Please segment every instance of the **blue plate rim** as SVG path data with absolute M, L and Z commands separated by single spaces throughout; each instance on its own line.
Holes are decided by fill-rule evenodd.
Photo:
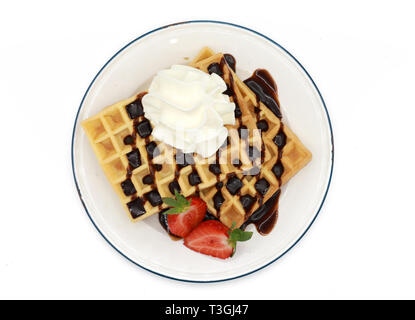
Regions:
M 310 75 L 304 67 L 289 51 L 272 39 L 257 31 L 240 25 L 228 22 L 213 20 L 189 20 L 170 24 L 154 29 L 145 33 L 131 41 L 114 54 L 102 67 L 95 76 L 89 85 L 82 99 L 75 118 L 72 134 L 71 149 L 71 157 L 72 171 L 76 188 L 81 202 L 90 220 L 99 233 L 113 249 L 114 249 L 123 257 L 137 266 L 156 275 L 173 280 L 191 283 L 211 283 L 228 281 L 247 276 L 263 269 L 272 264 L 280 259 L 296 246 L 312 226 L 319 214 L 325 202 L 332 180 L 334 165 L 334 141 L 332 125 L 327 107 L 319 89 Z M 292 245 L 276 258 L 264 265 L 252 271 L 233 277 L 215 280 L 192 280 L 176 278 L 154 271 L 143 266 L 134 261 L 121 251 L 113 244 L 109 240 L 101 231 L 92 218 L 83 199 L 78 183 L 75 171 L 74 156 L 74 145 L 75 135 L 79 114 L 82 108 L 85 99 L 96 79 L 111 61 L 123 51 L 137 41 L 153 33 L 170 27 L 180 25 L 191 24 L 194 23 L 207 23 L 227 25 L 239 28 L 253 33 L 269 41 L 281 49 L 293 59 L 301 68 L 305 73 L 315 88 L 320 98 L 325 110 L 329 126 L 331 138 L 331 163 L 330 174 L 326 190 L 321 203 L 314 217 L 307 228 L 302 234 Z

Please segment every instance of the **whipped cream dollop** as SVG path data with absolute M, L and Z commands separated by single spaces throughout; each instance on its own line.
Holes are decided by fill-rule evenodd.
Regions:
M 174 65 L 169 69 L 159 71 L 152 81 L 147 94 L 142 99 L 145 116 L 152 122 L 153 128 L 152 134 L 154 138 L 181 150 L 186 153 L 196 152 L 206 159 L 215 153 L 225 141 L 228 135 L 228 131 L 224 125 L 235 125 L 235 119 L 234 113 L 235 104 L 229 100 L 228 96 L 222 93 L 228 88 L 222 78 L 215 73 L 209 74 L 190 66 Z

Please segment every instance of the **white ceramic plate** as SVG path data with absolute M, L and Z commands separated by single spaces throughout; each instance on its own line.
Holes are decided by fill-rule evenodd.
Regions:
M 91 220 L 101 234 L 118 252 L 137 265 L 162 276 L 187 281 L 207 282 L 226 280 L 249 274 L 262 268 L 277 260 L 295 245 L 311 225 L 319 212 L 326 196 L 330 182 L 333 163 L 333 142 L 329 117 L 322 98 L 315 84 L 300 63 L 282 47 L 267 37 L 247 28 L 222 22 L 206 21 L 192 21 L 167 26 L 152 31 L 131 42 L 114 55 L 104 66 L 93 80 L 82 101 L 75 121 L 72 145 L 72 158 L 74 178 L 82 202 Z M 257 68 L 266 68 L 273 76 L 278 86 L 284 120 L 312 152 L 313 158 L 310 164 L 298 174 L 283 188 L 280 201 L 278 222 L 272 233 L 264 238 L 255 231 L 252 240 L 240 244 L 235 257 L 223 261 L 191 251 L 180 242 L 172 241 L 160 225 L 156 215 L 136 224 L 131 222 L 105 177 L 80 126 L 81 121 L 95 114 L 105 107 L 145 89 L 156 72 L 173 64 L 185 64 L 205 45 L 216 51 L 231 53 L 237 60 L 237 74 L 244 80 Z M 247 230 L 255 229 L 252 224 Z

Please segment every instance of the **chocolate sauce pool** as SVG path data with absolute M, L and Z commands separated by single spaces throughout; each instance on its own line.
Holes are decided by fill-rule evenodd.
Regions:
M 278 208 L 280 193 L 280 188 L 269 200 L 252 214 L 248 219 L 240 228 L 240 229 L 244 230 L 249 224 L 253 223 L 256 227 L 257 231 L 262 235 L 266 235 L 270 233 L 275 225 L 278 218 Z

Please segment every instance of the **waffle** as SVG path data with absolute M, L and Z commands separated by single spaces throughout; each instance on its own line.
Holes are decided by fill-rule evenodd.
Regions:
M 237 227 L 242 225 L 254 211 L 258 209 L 277 192 L 279 188 L 307 164 L 311 159 L 311 154 L 289 128 L 280 121 L 279 117 L 260 101 L 248 86 L 238 78 L 230 66 L 225 64 L 224 68 L 232 75 L 236 98 L 245 117 L 255 121 L 255 129 L 257 123 L 266 123 L 267 130 L 262 130 L 261 135 L 263 145 L 262 150 L 263 154 L 261 166 L 254 172 L 249 172 L 228 174 L 225 180 L 220 184 L 201 191 L 200 196 L 207 204 L 209 210 L 226 225 L 230 227 L 235 222 Z M 224 54 L 215 54 L 210 48 L 204 48 L 190 65 L 207 72 L 212 63 L 223 63 Z M 225 82 L 230 83 L 228 79 L 225 72 Z
M 145 139 L 134 133 L 134 125 L 145 121 L 142 114 L 133 121 L 130 117 L 127 111 L 127 106 L 133 106 L 135 102 L 141 100 L 142 95 L 138 95 L 119 102 L 104 109 L 96 115 L 82 122 L 82 125 L 99 162 L 109 181 L 116 192 L 132 220 L 141 220 L 165 208 L 158 193 L 156 185 L 152 182 L 144 179 L 149 179 L 155 169 L 150 163 L 146 145 L 153 143 L 151 135 Z M 132 107 L 128 110 L 134 111 Z
M 235 142 L 233 147 L 224 146 L 214 155 L 206 160 L 195 154 L 185 154 L 163 143 L 154 141 L 151 134 L 152 128 L 150 122 L 143 116 L 141 100 L 145 93 L 141 93 L 130 98 L 119 102 L 104 109 L 96 115 L 83 121 L 82 125 L 101 166 L 112 186 L 118 195 L 124 207 L 133 221 L 141 220 L 166 208 L 161 198 L 174 196 L 174 190 L 180 191 L 183 195 L 188 196 L 198 194 L 199 190 L 203 190 L 213 186 L 226 178 L 228 174 L 241 172 L 253 166 L 241 148 Z M 242 164 L 234 166 L 231 162 L 232 158 L 241 160 Z M 238 142 L 237 132 L 233 132 L 230 138 Z
M 145 117 L 142 111 L 141 99 L 145 93 L 139 94 L 105 108 L 98 114 L 83 121 L 82 125 L 101 166 L 112 186 L 118 195 L 124 207 L 133 221 L 141 220 L 166 208 L 160 197 L 172 197 L 176 189 L 186 196 L 198 194 L 206 201 L 211 212 L 217 215 L 228 226 L 234 221 L 240 225 L 250 213 L 270 196 L 272 190 L 276 189 L 304 166 L 311 156 L 289 129 L 284 126 L 283 130 L 287 137 L 287 142 L 280 160 L 284 168 L 284 173 L 280 179 L 269 175 L 275 165 L 275 161 L 281 153 L 272 141 L 275 136 L 271 136 L 270 132 L 278 132 L 282 123 L 261 103 L 257 109 L 261 111 L 253 114 L 252 107 L 256 105 L 256 96 L 236 75 L 231 69 L 225 66 L 223 79 L 233 90 L 234 95 L 231 99 L 238 103 L 240 115 L 235 126 L 228 126 L 230 142 L 219 149 L 217 153 L 208 159 L 204 159 L 195 154 L 185 154 L 161 142 L 155 142 L 151 134 L 151 125 Z M 271 187 L 267 194 L 256 202 L 247 214 L 239 203 L 245 194 L 257 195 L 257 191 L 251 187 L 253 182 L 267 176 Z M 190 64 L 206 72 L 211 63 L 220 63 L 224 55 L 216 53 L 205 47 Z M 237 196 L 233 196 L 224 188 L 235 176 L 243 182 L 244 186 Z M 252 133 L 259 119 L 268 121 L 270 128 L 266 135 L 256 135 Z M 219 211 L 215 207 L 214 200 L 220 190 L 225 200 Z M 261 156 L 256 158 L 250 156 L 250 146 L 257 146 L 261 151 Z M 248 137 L 241 139 L 241 127 L 251 132 Z M 261 172 L 251 175 L 262 165 Z M 264 167 L 272 168 L 266 171 Z
M 236 104 L 235 118 L 236 122 L 235 125 L 224 125 L 228 130 L 229 135 L 228 144 L 220 152 L 221 156 L 215 160 L 221 164 L 231 164 L 230 170 L 227 172 L 227 176 L 232 173 L 245 173 L 260 166 L 261 164 L 270 160 L 272 152 L 268 150 L 269 146 L 263 143 L 262 138 L 257 129 L 257 117 L 250 109 L 250 105 L 248 101 L 256 101 L 256 96 L 250 91 L 250 96 L 247 96 L 246 85 L 238 78 L 233 70 L 223 61 L 224 55 L 220 53 L 216 54 L 210 48 L 204 47 L 189 65 L 205 72 L 209 72 L 209 68 L 213 63 L 220 67 L 223 72 L 222 78 L 223 78 L 228 87 L 227 93 L 232 101 Z M 260 153 L 262 148 L 264 149 L 260 157 L 254 155 Z M 254 151 L 253 147 L 258 149 Z M 202 190 L 206 188 L 199 188 Z

